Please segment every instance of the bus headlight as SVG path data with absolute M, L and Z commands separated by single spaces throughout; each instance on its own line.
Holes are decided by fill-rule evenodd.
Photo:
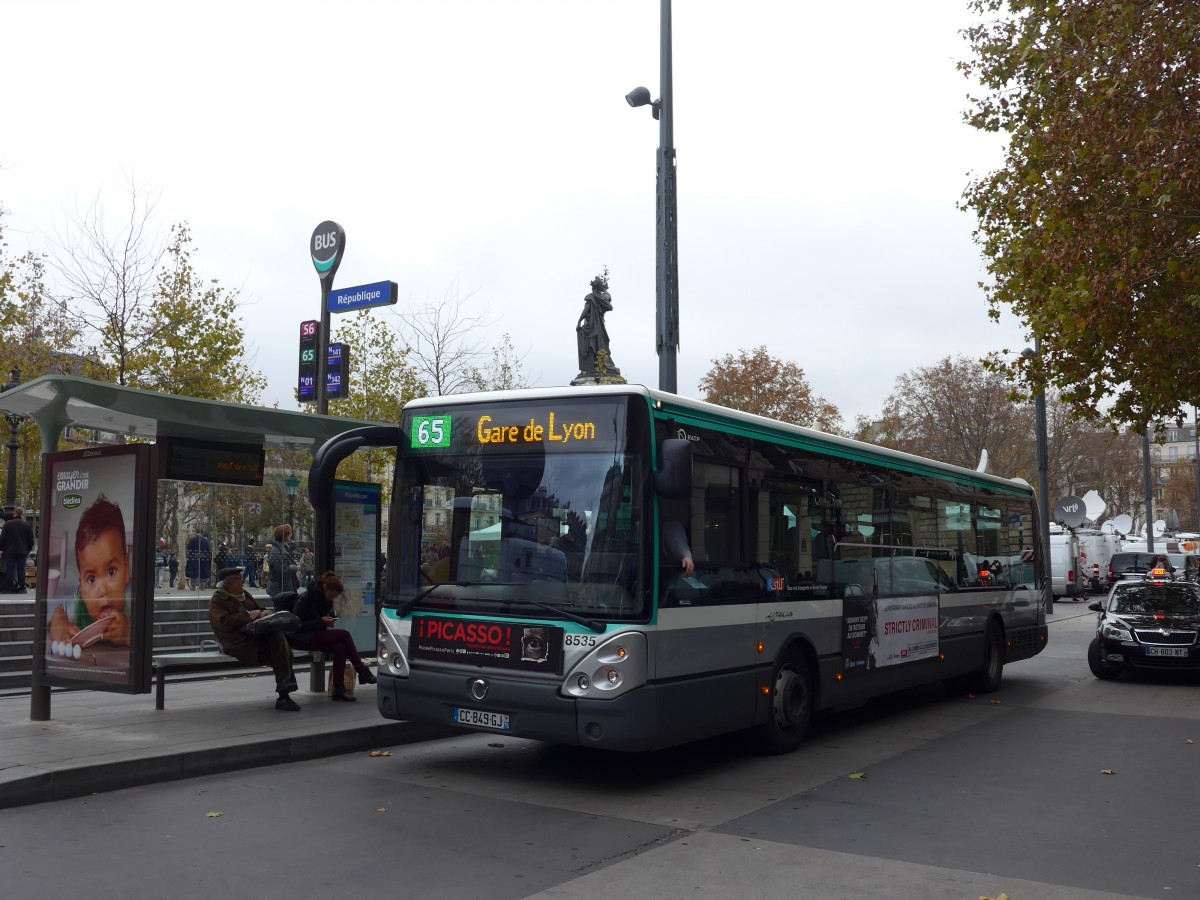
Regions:
M 409 671 L 406 655 L 408 636 L 407 631 L 410 623 L 405 620 L 382 617 L 377 633 L 379 670 L 395 677 L 408 677 Z
M 562 693 L 575 698 L 609 699 L 646 684 L 648 667 L 646 637 L 639 632 L 624 632 L 595 647 L 568 672 L 562 683 Z

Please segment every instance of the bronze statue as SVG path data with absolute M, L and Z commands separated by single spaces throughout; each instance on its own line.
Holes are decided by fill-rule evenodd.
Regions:
M 577 379 L 606 379 L 612 377 L 620 378 L 620 371 L 612 362 L 609 346 L 609 337 L 604 321 L 604 314 L 614 309 L 606 278 L 601 274 L 591 281 L 592 292 L 584 297 L 584 308 L 576 325 L 580 373 Z

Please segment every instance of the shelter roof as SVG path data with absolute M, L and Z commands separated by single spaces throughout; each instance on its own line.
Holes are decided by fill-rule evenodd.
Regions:
M 313 451 L 330 437 L 352 428 L 380 423 L 182 396 L 120 386 L 74 376 L 46 375 L 0 393 L 0 409 L 34 418 L 42 429 L 43 447 L 55 448 L 64 427 L 71 425 L 149 439 L 165 436 L 224 442 L 261 443 L 270 447 Z

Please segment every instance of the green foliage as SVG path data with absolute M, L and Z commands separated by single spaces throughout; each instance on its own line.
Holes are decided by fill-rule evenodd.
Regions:
M 712 360 L 713 366 L 697 385 L 706 401 L 798 425 L 817 427 L 827 431 L 836 431 L 842 418 L 837 408 L 812 392 L 802 369 L 793 362 L 776 359 L 770 356 L 764 345 L 752 351 L 740 350 L 736 356 L 729 354 L 722 358 Z
M 1175 418 L 1181 404 L 1200 399 L 1200 387 L 1186 364 L 1200 343 L 1200 159 L 1195 151 L 1200 125 L 1200 5 L 1192 0 L 1146 0 L 1119 4 L 1106 0 L 974 0 L 968 5 L 985 20 L 965 33 L 975 56 L 959 68 L 984 87 L 965 118 L 975 128 L 1009 135 L 1004 168 L 971 182 L 962 202 L 978 216 L 977 240 L 989 260 L 990 281 L 984 285 L 995 318 L 1007 307 L 1042 341 L 1040 363 L 994 355 L 988 365 L 1030 387 L 1053 384 L 1075 411 L 1141 427 L 1159 417 Z
M 238 293 L 221 287 L 217 280 L 207 281 L 197 275 L 192 260 L 194 250 L 187 224 L 174 225 L 157 280 L 153 301 L 138 312 L 130 324 L 139 339 L 131 346 L 125 362 L 126 384 L 173 394 L 244 403 L 254 403 L 266 385 L 265 378 L 246 362 L 242 321 L 238 311 Z
M 70 374 L 78 368 L 81 360 L 73 351 L 77 344 L 78 334 L 69 321 L 58 314 L 46 288 L 44 259 L 30 252 L 17 257 L 10 256 L 2 228 L 5 211 L 0 207 L 0 382 L 7 382 L 15 370 L 21 381 L 29 381 L 46 374 Z M 24 419 L 18 427 L 18 465 L 15 492 L 18 502 L 37 509 L 41 480 L 40 457 L 41 444 L 38 429 L 32 420 Z M 4 497 L 8 494 L 7 465 L 0 466 L 0 474 L 4 481 Z

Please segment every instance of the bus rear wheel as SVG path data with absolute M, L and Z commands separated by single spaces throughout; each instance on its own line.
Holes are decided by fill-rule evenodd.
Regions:
M 814 683 L 810 667 L 802 654 L 792 652 L 782 656 L 775 666 L 772 682 L 771 708 L 766 722 L 760 728 L 759 738 L 762 749 L 770 754 L 783 754 L 795 750 L 802 741 L 812 715 L 814 700 Z
M 999 689 L 1002 678 L 1004 663 L 1004 640 L 1000 629 L 994 622 L 989 624 L 985 638 L 983 666 L 968 677 L 968 686 L 974 693 L 992 693 Z

